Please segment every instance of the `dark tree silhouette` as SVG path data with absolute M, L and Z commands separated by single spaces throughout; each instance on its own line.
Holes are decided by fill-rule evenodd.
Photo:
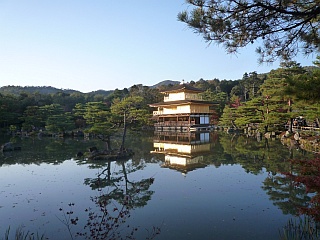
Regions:
M 104 169 L 94 178 L 87 178 L 84 183 L 90 186 L 93 190 L 97 190 L 98 194 L 91 199 L 95 206 L 85 209 L 88 215 L 83 231 L 78 231 L 75 235 L 90 239 L 136 239 L 135 233 L 139 230 L 139 227 L 131 226 L 127 221 L 130 217 L 133 209 L 145 206 L 155 191 L 149 190 L 154 181 L 154 177 L 133 181 L 129 181 L 129 174 L 144 168 L 144 164 L 134 165 L 127 161 L 121 161 L 114 162 L 108 161 Z M 72 238 L 73 234 L 71 230 L 72 225 L 77 225 L 79 220 L 75 215 L 72 208 L 74 204 L 69 204 L 70 210 L 66 212 L 61 208 L 63 215 L 61 220 L 67 227 Z M 147 235 L 144 239 L 153 239 L 156 235 L 160 234 L 160 228 L 155 226 L 151 229 L 147 230 Z M 116 166 L 110 170 L 113 163 Z
M 319 17 L 320 13 L 320 0 L 300 1 L 260 0 L 186 0 L 187 4 L 193 6 L 186 11 L 179 13 L 178 19 L 185 23 L 197 33 L 202 34 L 206 41 L 223 44 L 229 54 L 236 52 L 239 48 L 244 47 L 260 39 L 262 46 L 257 48 L 257 51 L 260 55 L 260 62 L 270 62 L 275 60 L 276 58 L 289 59 L 294 56 L 300 51 L 307 55 L 313 52 L 319 52 L 320 40 L 320 35 L 319 31 L 320 27 Z

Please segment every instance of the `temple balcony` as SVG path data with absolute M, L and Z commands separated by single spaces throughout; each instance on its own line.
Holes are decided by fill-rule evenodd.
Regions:
M 177 126 L 185 126 L 189 127 L 195 124 L 195 121 L 189 121 L 191 122 L 187 121 L 167 121 L 163 122 L 159 122 L 154 124 L 154 126 L 158 127 L 167 126 L 172 126 L 170 127 Z

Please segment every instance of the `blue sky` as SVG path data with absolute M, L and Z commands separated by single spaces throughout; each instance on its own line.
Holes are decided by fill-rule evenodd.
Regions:
M 214 78 L 232 80 L 241 79 L 244 73 L 255 71 L 262 74 L 278 67 L 278 63 L 259 66 L 254 46 L 243 49 L 236 55 L 227 55 L 223 48 L 214 44 L 209 45 L 200 36 L 196 34 L 183 23 L 177 21 L 177 13 L 188 8 L 183 0 L 82 0 L 0 0 L 0 87 L 8 85 L 31 86 L 51 86 L 64 89 L 73 89 L 86 92 L 102 89 L 107 90 L 122 89 L 137 84 L 150 86 L 167 79 L 181 81 L 197 81 L 201 78 L 208 80 Z M 306 57 L 299 57 L 294 59 L 303 66 L 311 66 L 315 56 Z

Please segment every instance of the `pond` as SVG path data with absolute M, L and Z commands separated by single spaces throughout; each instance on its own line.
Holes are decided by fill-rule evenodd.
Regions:
M 312 158 L 312 154 L 296 149 L 289 149 L 281 144 L 279 140 L 254 139 L 241 136 L 215 132 L 194 134 L 184 133 L 177 134 L 163 133 L 153 134 L 141 133 L 130 133 L 126 145 L 136 153 L 133 157 L 125 161 L 112 162 L 104 161 L 87 162 L 84 158 L 76 159 L 76 154 L 93 146 L 103 150 L 104 143 L 100 140 L 37 138 L 14 138 L 9 139 L 22 150 L 0 154 L 0 239 L 4 237 L 9 228 L 9 236 L 13 238 L 17 230 L 31 236 L 43 236 L 48 239 L 118 239 L 132 236 L 137 239 L 214 239 L 280 239 L 280 234 L 290 219 L 297 219 L 298 211 L 296 206 L 305 204 L 310 198 L 302 187 L 298 187 L 282 173 L 290 171 L 291 165 L 288 158 Z M 118 146 L 120 137 L 113 140 L 113 146 Z M 9 142 L 4 137 L 0 143 Z

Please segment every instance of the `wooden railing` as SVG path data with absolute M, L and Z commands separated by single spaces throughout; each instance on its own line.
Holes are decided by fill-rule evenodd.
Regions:
M 320 131 L 320 128 L 305 126 L 292 126 L 292 129 L 306 131 Z M 285 125 L 285 128 L 288 129 L 289 129 L 289 125 Z
M 305 131 L 320 131 L 320 128 L 310 127 L 296 126 L 291 127 L 294 129 L 299 129 Z
M 190 123 L 187 121 L 166 121 L 164 122 L 160 122 L 153 124 L 157 127 L 170 126 L 170 127 L 183 126 L 190 126 L 195 124 L 195 121 L 191 121 Z
M 213 114 L 215 112 L 212 110 L 207 111 L 209 112 L 202 112 L 204 111 L 200 109 L 198 110 L 192 110 L 188 112 L 178 112 L 178 110 L 170 112 L 171 113 L 165 113 L 168 114 L 173 114 L 171 115 L 180 114 L 185 114 L 200 113 L 206 113 Z M 157 116 L 165 114 L 164 113 L 164 111 L 153 111 L 153 116 Z

